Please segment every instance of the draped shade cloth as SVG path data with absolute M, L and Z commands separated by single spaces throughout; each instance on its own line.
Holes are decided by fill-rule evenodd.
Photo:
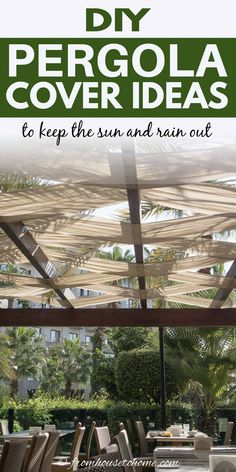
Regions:
M 73 150 L 59 157 L 55 165 L 55 153 L 48 157 L 47 172 L 44 161 L 33 160 L 33 152 L 26 167 L 31 174 L 47 180 L 47 186 L 43 180 L 39 187 L 0 194 L 0 263 L 18 265 L 29 263 L 41 252 L 45 257 L 44 266 L 50 265 L 51 271 L 46 278 L 36 271 L 36 276 L 0 271 L 0 298 L 19 298 L 38 304 L 49 302 L 53 306 L 60 306 L 58 293 L 64 294 L 62 306 L 84 307 L 105 305 L 125 300 L 148 300 L 150 304 L 154 301 L 209 308 L 234 306 L 234 299 L 226 296 L 216 297 L 206 296 L 207 291 L 214 289 L 226 291 L 236 289 L 236 280 L 232 274 L 214 275 L 213 267 L 234 261 L 236 257 L 236 246 L 234 242 L 227 242 L 221 234 L 236 230 L 236 188 L 227 184 L 227 178 L 233 181 L 236 175 L 235 146 L 231 145 L 225 148 L 160 153 L 154 149 L 147 151 L 140 146 L 136 146 L 136 153 L 128 148 L 123 152 L 106 149 L 100 159 L 90 149 L 79 175 L 79 165 L 85 156 L 85 149 L 77 158 Z M 107 210 L 112 205 L 131 205 L 131 193 L 135 191 L 141 205 L 159 206 L 183 212 L 168 214 L 164 212 L 160 218 L 138 220 L 129 216 L 123 221 L 116 215 L 112 218 Z M 106 255 L 109 247 L 118 244 L 137 249 L 148 245 L 149 249 L 168 250 L 168 257 L 144 260 L 120 261 L 101 258 L 99 252 L 102 248 Z M 13 171 L 13 160 L 8 148 L 5 154 L 10 158 L 5 162 L 0 148 L 0 160 L 2 172 Z M 31 258 L 21 245 L 26 235 L 31 238 Z M 89 295 L 80 297 L 75 289 L 88 290 Z M 18 173 L 22 172 L 22 160 L 18 160 L 15 169 Z M 226 157 L 223 163 L 222 151 Z

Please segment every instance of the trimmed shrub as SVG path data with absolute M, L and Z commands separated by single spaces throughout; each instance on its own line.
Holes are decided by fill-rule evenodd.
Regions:
M 42 426 L 46 423 L 50 423 L 52 416 L 49 411 L 49 406 L 47 402 L 47 399 L 43 398 L 39 398 L 35 397 L 35 398 L 27 400 L 23 402 L 16 401 L 18 402 L 11 401 L 10 408 L 14 408 L 14 413 L 15 419 L 19 422 L 23 429 L 27 429 L 31 426 L 37 425 L 38 426 Z
M 118 355 L 116 363 L 116 381 L 120 399 L 129 403 L 151 403 L 160 404 L 160 363 L 159 352 L 154 349 L 136 349 L 128 352 L 122 352 Z M 173 373 L 167 365 L 165 366 L 166 376 L 166 384 L 167 398 L 171 400 L 179 393 L 179 388 L 175 381 Z

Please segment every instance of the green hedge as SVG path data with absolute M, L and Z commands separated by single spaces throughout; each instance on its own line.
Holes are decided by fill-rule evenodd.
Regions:
M 144 348 L 146 349 L 136 349 L 126 352 L 121 352 L 118 356 L 116 361 L 115 372 L 116 381 L 119 397 L 122 400 L 131 403 L 154 403 L 158 404 L 160 401 L 160 360 L 159 351 L 156 349 Z M 179 394 L 179 387 L 176 382 L 172 371 L 167 364 L 165 368 L 167 398 L 172 400 L 174 398 Z
M 94 419 L 99 423 L 106 421 L 114 434 L 118 431 L 118 427 L 119 421 L 123 421 L 127 418 L 134 420 L 140 418 L 146 423 L 154 422 L 156 427 L 160 428 L 160 418 L 161 414 L 159 405 L 131 405 L 124 403 L 117 403 L 109 401 L 96 401 L 84 402 L 74 399 L 65 400 L 64 398 L 60 398 L 53 400 L 46 397 L 35 397 L 23 402 L 10 402 L 8 406 L 14 408 L 15 412 L 15 418 L 26 428 L 31 425 L 38 424 L 43 424 L 50 421 L 55 422 L 60 426 L 66 422 L 73 422 L 78 420 L 85 424 L 89 424 Z M 191 405 L 182 403 L 173 404 L 167 405 L 168 422 L 172 422 L 176 421 L 183 422 L 191 422 L 192 418 L 192 410 Z
M 11 402 L 10 407 L 14 408 L 14 412 L 15 420 L 19 422 L 23 429 L 27 429 L 31 426 L 37 425 L 42 427 L 46 423 L 51 423 L 52 415 L 50 414 L 49 407 L 46 400 L 39 398 L 34 399 L 30 399 L 24 402 Z
M 19 422 L 23 429 L 27 429 L 31 426 L 36 425 L 42 426 L 46 423 L 55 423 L 59 429 L 73 429 L 79 420 L 86 428 L 85 440 L 82 442 L 85 444 L 92 420 L 95 420 L 99 426 L 104 422 L 108 424 L 112 437 L 119 432 L 119 422 L 124 422 L 125 426 L 128 430 L 129 436 L 133 449 L 134 453 L 139 453 L 138 440 L 134 424 L 135 420 L 141 419 L 146 430 L 153 428 L 161 428 L 161 411 L 159 405 L 130 405 L 123 403 L 117 403 L 105 401 L 99 401 L 83 402 L 72 399 L 70 400 L 60 399 L 51 400 L 44 397 L 34 398 L 24 402 L 15 402 L 11 405 L 15 411 L 15 419 Z M 176 422 L 188 423 L 192 421 L 192 412 L 191 405 L 181 404 L 168 405 L 167 410 L 168 424 Z M 93 441 L 92 448 L 92 454 L 96 454 L 96 446 Z M 131 431 L 126 421 L 127 419 L 131 419 Z M 66 444 L 63 446 L 66 451 Z
M 124 403 L 117 403 L 109 401 L 98 401 L 82 402 L 76 399 L 70 399 L 58 398 L 53 400 L 44 396 L 35 397 L 24 402 L 16 401 L 18 402 L 9 401 L 4 416 L 7 417 L 7 408 L 14 408 L 15 412 L 15 420 L 20 424 L 23 429 L 28 429 L 29 426 L 37 425 L 42 426 L 48 422 L 56 423 L 58 427 L 69 427 L 69 423 L 72 429 L 78 420 L 82 422 L 87 428 L 86 434 L 88 434 L 89 428 L 92 420 L 97 421 L 98 425 L 105 421 L 109 426 L 112 435 L 115 435 L 119 430 L 119 422 L 124 422 L 127 428 L 126 420 L 130 418 L 132 425 L 132 433 L 129 432 L 130 438 L 134 446 L 137 442 L 134 425 L 134 421 L 138 419 L 142 420 L 146 430 L 154 427 L 161 430 L 161 412 L 160 405 L 132 405 Z M 190 404 L 184 403 L 176 403 L 172 402 L 167 404 L 167 424 L 180 423 L 190 423 L 191 427 L 199 427 L 201 416 L 201 410 L 194 410 Z M 231 421 L 236 422 L 236 409 L 231 407 L 220 407 L 216 412 L 218 417 L 226 417 Z M 233 444 L 236 444 L 236 430 L 233 439 Z
M 20 422 L 20 423 L 25 430 L 30 426 L 35 425 L 42 425 L 49 422 L 55 423 L 60 427 L 66 427 L 66 423 L 74 423 L 78 420 L 87 425 L 91 420 L 96 419 L 100 422 L 107 420 L 107 410 L 112 403 L 107 401 L 97 401 L 85 402 L 75 399 L 66 399 L 62 397 L 55 399 L 47 398 L 46 395 L 29 399 L 23 402 L 17 401 L 10 401 L 8 404 L 8 408 L 14 408 L 15 415 L 15 419 Z
M 95 420 L 99 426 L 104 422 L 108 424 L 112 437 L 119 432 L 119 422 L 124 422 L 126 428 L 129 428 L 125 420 L 130 419 L 132 428 L 129 431 L 129 436 L 135 452 L 137 452 L 137 444 L 138 442 L 134 424 L 135 420 L 141 419 L 146 430 L 153 428 L 161 428 L 161 414 L 160 405 L 131 405 L 123 403 L 116 403 L 108 401 L 96 401 L 84 402 L 74 399 L 65 400 L 64 398 L 60 398 L 54 400 L 44 397 L 35 398 L 22 402 L 11 402 L 10 406 L 14 408 L 15 412 L 15 419 L 19 422 L 23 429 L 27 429 L 31 426 L 36 425 L 42 426 L 46 423 L 55 423 L 59 429 L 73 429 L 79 420 L 86 428 L 85 444 L 91 421 Z M 168 404 L 167 411 L 168 424 L 176 422 L 191 423 L 193 415 L 191 405 L 181 403 L 176 404 Z M 96 453 L 96 451 L 93 444 L 93 452 Z

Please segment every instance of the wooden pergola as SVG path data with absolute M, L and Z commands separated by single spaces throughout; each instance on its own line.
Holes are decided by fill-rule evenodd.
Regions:
M 43 300 L 50 300 L 51 309 L 48 315 L 48 325 L 56 312 L 60 323 L 69 323 L 73 318 L 73 325 L 83 323 L 100 325 L 104 323 L 117 326 L 124 325 L 126 319 L 133 325 L 142 323 L 155 326 L 179 325 L 189 326 L 201 323 L 206 326 L 222 323 L 216 311 L 224 308 L 224 322 L 234 325 L 234 299 L 229 300 L 229 296 L 236 286 L 236 262 L 232 263 L 225 275 L 215 275 L 211 268 L 236 260 L 235 243 L 217 237 L 220 233 L 236 229 L 235 218 L 236 189 L 224 181 L 235 176 L 232 145 L 225 165 L 221 157 L 223 150 L 201 151 L 190 159 L 189 153 L 160 153 L 155 149 L 147 150 L 126 142 L 120 144 L 120 151 L 107 149 L 101 163 L 92 155 L 87 157 L 89 171 L 83 172 L 79 182 L 77 175 L 58 182 L 47 180 L 48 185 L 0 194 L 0 263 L 29 264 L 35 268 L 34 276 L 0 272 L 0 298 L 21 298 L 40 306 Z M 98 249 L 115 245 L 128 246 L 133 251 L 135 258 L 133 262 L 100 259 Z M 144 220 L 141 214 L 141 206 L 147 204 L 152 206 L 181 211 L 181 215 L 158 219 Z M 111 206 L 127 204 L 127 219 L 121 220 L 105 216 L 99 217 L 95 211 Z M 137 299 L 142 312 L 132 309 L 129 318 L 124 310 L 110 309 L 117 301 Z M 153 262 L 144 258 L 144 246 L 167 252 L 167 256 Z M 151 308 L 154 299 L 159 299 L 162 306 L 181 305 L 182 309 L 155 310 Z M 160 154 L 172 171 L 167 184 L 160 165 Z M 92 296 L 76 297 L 74 288 L 87 289 Z M 38 323 L 40 313 L 32 309 L 30 322 L 32 326 Z M 182 174 L 176 173 L 179 154 L 180 160 L 185 160 L 185 167 L 180 167 Z M 200 294 L 216 288 L 216 295 L 205 298 Z M 35 160 L 36 172 L 43 180 L 45 169 L 38 168 Z M 123 282 L 128 280 L 137 280 L 132 285 Z M 202 169 L 194 163 L 194 158 L 201 163 Z M 15 326 L 20 322 L 16 312 Z M 88 319 L 84 320 L 84 312 Z M 24 319 L 21 311 L 22 324 Z
M 146 327 L 157 327 L 161 328 L 168 327 L 215 327 L 236 326 L 236 309 L 209 309 L 199 308 L 191 309 L 187 308 L 151 309 L 152 308 L 144 309 L 136 308 L 132 309 L 122 308 L 76 308 L 68 308 L 64 309 L 56 308 L 38 308 L 22 309 L 18 310 L 5 308 L 0 310 L 0 325 L 4 327 L 15 326 L 46 326 L 65 327 L 69 326 L 82 327 Z
M 164 327 L 189 326 L 236 326 L 236 306 L 229 296 L 236 287 L 236 243 L 217 239 L 216 234 L 236 229 L 236 189 L 223 181 L 236 174 L 229 162 L 233 163 L 234 155 L 232 150 L 225 169 L 219 157 L 219 150 L 203 155 L 213 161 L 216 167 L 205 166 L 202 173 L 199 169 L 188 170 L 185 175 L 170 175 L 170 184 L 158 178 L 158 171 L 154 165 L 161 160 L 159 154 L 154 148 L 149 152 L 135 148 L 134 143 L 122 143 L 119 152 L 107 150 L 105 163 L 89 172 L 86 177 L 79 180 L 77 175 L 59 183 L 51 180 L 47 186 L 0 194 L 0 263 L 29 264 L 37 271 L 36 276 L 14 273 L 0 272 L 0 299 L 17 298 L 28 300 L 38 306 L 48 299 L 51 308 L 0 309 L 0 326 L 147 326 L 160 328 L 161 379 L 163 427 L 166 423 L 163 333 Z M 102 259 L 94 253 L 99 248 L 115 244 L 132 246 L 135 257 L 135 262 Z M 183 211 L 181 217 L 143 221 L 141 213 L 142 203 Z M 124 221 L 98 216 L 92 211 L 112 205 L 123 205 L 126 201 L 129 217 Z M 155 262 L 144 260 L 144 245 L 173 251 L 173 257 Z M 114 303 L 130 299 L 139 300 L 138 308 L 114 308 Z M 226 275 L 214 275 L 210 268 L 233 261 Z M 151 308 L 153 300 L 160 299 L 163 305 L 180 304 L 181 308 Z M 76 297 L 74 288 L 86 289 L 94 295 Z M 216 288 L 216 297 L 202 298 L 200 293 Z M 128 279 L 137 281 L 131 288 L 122 282 Z M 174 162 L 174 156 L 167 154 L 167 161 Z M 180 154 L 189 166 L 188 156 Z M 159 282 L 165 278 L 165 286 Z

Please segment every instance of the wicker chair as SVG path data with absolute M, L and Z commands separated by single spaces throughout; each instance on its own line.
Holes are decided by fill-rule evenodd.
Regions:
M 111 444 L 111 438 L 109 430 L 110 429 L 106 426 L 102 426 L 104 427 L 96 427 L 95 430 L 95 435 L 98 452 L 98 454 L 103 454 L 101 453 L 106 452 L 106 448 Z
M 121 462 L 121 457 L 118 449 L 115 451 L 111 452 L 102 454 L 91 458 L 91 463 L 88 467 L 81 469 L 81 472 L 124 472 L 124 467 L 120 464 Z
M 122 460 L 128 462 L 133 461 L 133 457 L 129 442 L 127 433 L 125 429 L 124 429 L 118 433 L 119 434 L 114 437 L 117 442 Z M 125 464 L 124 467 L 125 472 L 136 472 L 134 465 L 129 465 Z
M 45 450 L 49 435 L 50 434 L 46 433 L 42 435 L 33 436 L 29 450 L 29 451 L 26 458 L 24 467 L 23 468 L 23 472 L 39 472 L 43 458 Z
M 126 462 L 124 465 L 124 468 L 125 472 L 135 472 L 142 471 L 144 467 L 145 468 L 153 468 L 152 462 L 153 464 L 153 462 L 152 458 L 148 457 L 141 457 L 135 458 L 133 457 L 128 437 L 127 432 L 124 428 L 123 430 L 118 433 L 119 434 L 115 436 L 116 443 L 117 442 L 122 460 Z M 142 466 L 138 465 L 141 461 L 144 462 Z
M 96 425 L 96 422 L 94 421 L 92 421 L 90 429 L 88 436 L 86 447 L 86 451 L 82 453 L 79 454 L 79 459 L 80 461 L 87 460 L 89 459 L 91 455 L 91 451 L 92 441 Z
M 28 440 L 22 440 L 14 441 L 13 440 L 9 441 L 5 441 L 4 444 L 0 461 L 0 472 L 21 472 L 22 467 L 24 460 L 28 442 Z
M 144 427 L 142 421 L 135 421 L 135 424 L 139 440 L 140 446 L 140 452 L 142 457 L 147 456 L 152 456 L 153 454 L 148 452 L 148 448 L 146 438 Z
M 59 439 L 60 435 L 59 431 L 51 431 L 53 432 L 49 432 L 49 436 L 48 439 L 42 460 L 40 468 L 40 472 L 51 472 L 51 467 L 53 459 L 53 458 L 55 454 Z
M 69 457 L 65 456 L 59 456 L 56 458 L 54 457 L 51 467 L 51 472 L 62 472 L 70 470 L 72 472 L 72 471 L 76 471 L 78 467 L 78 461 L 80 449 L 82 441 L 85 431 L 85 427 L 82 427 L 80 423 L 77 426 L 74 436 L 72 444 L 71 453 Z

